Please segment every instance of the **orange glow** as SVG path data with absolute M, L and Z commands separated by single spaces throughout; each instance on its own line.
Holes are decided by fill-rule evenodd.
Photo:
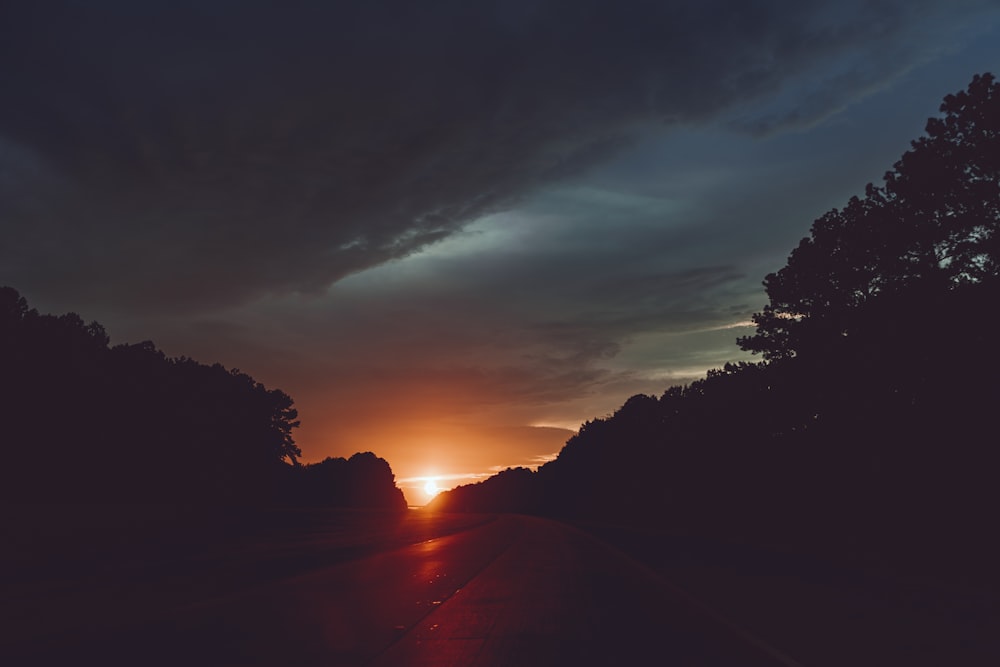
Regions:
M 426 496 L 430 499 L 437 495 L 442 489 L 437 485 L 435 480 L 431 479 L 426 482 L 423 487 L 423 491 Z
M 454 403 L 438 399 L 436 391 L 445 392 L 441 385 L 418 387 L 399 380 L 403 387 L 385 386 L 376 398 L 354 384 L 354 394 L 326 395 L 292 387 L 301 418 L 303 426 L 295 432 L 295 441 L 302 449 L 304 463 L 317 462 L 328 456 L 350 457 L 355 452 L 370 451 L 388 461 L 409 506 L 423 506 L 435 497 L 425 486 L 432 480 L 439 491 L 481 481 L 503 468 L 520 466 L 533 467 L 560 450 L 574 431 L 552 426 L 534 426 L 530 424 L 561 422 L 558 415 L 513 412 L 505 404 L 495 405 L 488 392 L 484 392 L 484 408 L 468 406 L 469 394 L 476 395 L 476 388 L 455 387 L 446 397 Z M 589 415 L 588 408 L 580 408 L 580 414 Z

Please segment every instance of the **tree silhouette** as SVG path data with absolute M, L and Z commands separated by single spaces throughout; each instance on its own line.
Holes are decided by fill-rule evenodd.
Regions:
M 437 495 L 427 507 L 436 511 L 488 513 L 499 512 L 534 513 L 542 510 L 537 495 L 537 481 L 534 474 L 528 468 L 519 467 L 506 469 L 481 482 L 460 486 Z
M 864 195 L 818 218 L 782 269 L 765 279 L 769 303 L 755 317 L 757 334 L 738 340 L 741 348 L 763 354 L 763 362 L 729 364 L 686 386 L 669 388 L 661 397 L 633 396 L 612 416 L 586 421 L 554 460 L 541 467 L 520 492 L 533 499 L 534 512 L 577 519 L 657 525 L 669 533 L 764 544 L 789 544 L 836 553 L 881 549 L 900 567 L 919 560 L 956 571 L 966 566 L 962 554 L 979 553 L 1000 557 L 1000 544 L 985 545 L 984 526 L 992 525 L 1000 497 L 995 472 L 1000 464 L 994 413 L 1000 401 L 1000 358 L 996 353 L 996 310 L 1000 300 L 1000 89 L 991 74 L 974 77 L 967 91 L 945 98 L 942 118 L 928 120 L 927 132 L 886 174 L 883 186 L 868 185 Z M 514 486 L 488 480 L 441 499 L 440 505 L 454 509 L 515 508 Z
M 869 316 L 883 306 L 899 308 L 905 299 L 897 298 L 919 292 L 927 299 L 939 299 L 948 292 L 971 284 L 994 283 L 1000 275 L 1000 99 L 1000 88 L 990 73 L 974 77 L 967 91 L 946 97 L 940 109 L 946 117 L 929 119 L 926 136 L 912 143 L 912 148 L 885 174 L 883 187 L 868 184 L 864 198 L 852 198 L 844 209 L 831 211 L 814 222 L 810 237 L 804 238 L 781 270 L 764 278 L 769 302 L 754 318 L 757 333 L 737 341 L 742 348 L 775 360 L 803 354 L 831 354 L 844 345 L 844 339 L 865 332 Z
M 387 462 L 369 453 L 356 455 L 344 463 L 344 474 L 328 475 L 327 466 L 302 466 L 297 463 L 301 453 L 292 435 L 299 422 L 292 398 L 279 389 L 269 389 L 241 371 L 181 358 L 168 358 L 149 341 L 110 347 L 107 332 L 96 322 L 87 324 L 75 313 L 56 316 L 39 314 L 11 287 L 0 287 L 0 440 L 7 463 L 0 471 L 0 488 L 6 500 L 21 502 L 209 503 L 406 508 Z
M 395 479 L 388 462 L 371 452 L 353 454 L 349 459 L 329 457 L 320 462 L 298 466 L 289 475 L 282 501 L 286 504 L 301 506 L 384 509 L 389 510 L 406 510 L 406 502 L 401 490 L 395 484 Z

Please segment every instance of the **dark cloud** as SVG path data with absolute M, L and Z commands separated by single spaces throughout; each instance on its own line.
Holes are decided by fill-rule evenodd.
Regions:
M 800 109 L 768 110 L 745 122 L 760 132 L 802 122 L 904 71 L 935 45 L 913 44 L 914 26 L 941 11 L 936 2 L 774 2 L 374 2 L 354 3 L 170 2 L 9 3 L 0 19 L 0 214 L 7 242 L 0 247 L 0 280 L 77 308 L 88 302 L 114 303 L 136 309 L 196 309 L 292 292 L 318 292 L 347 275 L 401 257 L 449 236 L 474 217 L 504 208 L 543 185 L 578 173 L 625 145 L 645 123 L 688 124 L 732 113 L 742 104 L 805 75 L 833 97 Z M 957 17 L 990 3 L 948 3 L 948 16 Z M 846 71 L 823 69 L 845 51 L 853 54 Z

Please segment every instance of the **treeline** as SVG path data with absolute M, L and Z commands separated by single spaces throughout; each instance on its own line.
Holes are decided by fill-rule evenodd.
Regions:
M 406 509 L 406 502 L 402 492 L 395 484 L 394 475 L 387 461 L 370 452 L 353 454 L 349 459 L 329 457 L 318 463 L 299 466 L 292 471 L 283 503 L 301 507 L 328 507 Z
M 763 355 L 764 361 L 726 366 L 689 385 L 670 388 L 661 397 L 633 396 L 614 415 L 586 422 L 556 458 L 535 472 L 514 470 L 438 497 L 437 508 L 464 511 L 509 509 L 590 520 L 651 521 L 673 532 L 766 541 L 925 541 L 922 549 L 974 549 L 986 542 L 1000 504 L 996 410 L 1000 402 L 1000 361 L 996 351 L 1000 301 L 1000 87 L 989 74 L 975 77 L 967 90 L 945 98 L 942 117 L 929 120 L 926 132 L 886 175 L 882 186 L 868 185 L 865 195 L 819 218 L 782 270 L 765 278 L 769 302 L 755 318 L 757 334 L 738 340 L 740 347 Z
M 106 330 L 96 322 L 86 323 L 75 313 L 58 316 L 38 314 L 14 288 L 0 286 L 0 442 L 6 463 L 0 468 L 0 484 L 5 502 L 202 503 L 276 505 L 313 504 L 319 505 L 405 507 L 387 464 L 370 453 L 309 466 L 298 465 L 301 452 L 291 434 L 299 424 L 291 397 L 278 389 L 269 389 L 245 373 L 184 358 L 169 358 L 150 342 L 110 346 Z M 339 465 L 337 475 L 323 472 Z

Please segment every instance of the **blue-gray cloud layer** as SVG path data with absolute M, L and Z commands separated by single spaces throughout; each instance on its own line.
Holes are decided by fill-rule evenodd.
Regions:
M 714 119 L 756 134 L 807 126 L 953 43 L 955 35 L 993 2 L 802 2 L 729 0 L 684 2 L 361 2 L 355 3 L 171 2 L 7 3 L 0 18 L 0 217 L 6 243 L 0 244 L 0 281 L 79 310 L 94 302 L 136 309 L 185 311 L 245 302 L 265 295 L 320 291 L 343 277 L 424 248 L 484 214 L 508 208 L 545 185 L 579 174 L 630 144 L 647 126 L 688 127 Z

